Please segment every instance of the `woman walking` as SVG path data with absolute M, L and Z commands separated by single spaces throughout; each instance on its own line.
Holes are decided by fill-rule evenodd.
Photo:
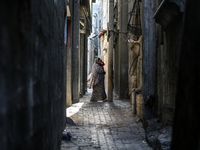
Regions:
M 101 66 L 100 65 L 102 62 L 103 61 L 99 58 L 95 58 L 94 65 L 93 63 L 92 70 L 92 75 L 91 79 L 90 88 L 93 88 L 92 96 L 90 101 L 104 100 L 102 101 L 106 102 L 107 101 L 106 98 L 107 98 L 106 96 L 105 89 L 104 80 L 105 72 Z

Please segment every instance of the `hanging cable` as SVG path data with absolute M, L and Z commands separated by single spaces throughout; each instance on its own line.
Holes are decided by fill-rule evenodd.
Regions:
M 140 47 L 139 45 L 139 50 L 138 54 L 133 61 L 129 69 L 129 76 L 132 76 L 134 73 L 136 69 L 137 65 L 137 62 L 136 64 L 132 72 L 133 73 L 130 73 L 134 63 L 137 59 L 138 62 L 138 58 L 140 55 Z
M 135 0 L 132 10 L 130 14 L 131 14 L 128 22 L 127 29 L 127 30 L 137 36 L 140 36 L 142 33 L 141 26 L 140 11 L 140 5 L 138 0 Z M 134 11 L 135 9 L 135 20 L 136 18 L 137 20 L 138 18 L 137 23 L 139 19 L 139 21 L 139 24 L 131 24 L 131 21 L 133 17 Z M 136 22 L 136 20 L 134 21 Z

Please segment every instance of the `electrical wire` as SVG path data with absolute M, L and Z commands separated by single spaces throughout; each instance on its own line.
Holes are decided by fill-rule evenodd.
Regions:
M 139 51 L 137 56 L 136 57 L 133 61 L 129 69 L 129 77 L 130 75 L 131 77 L 134 73 L 136 69 L 137 65 L 137 62 L 132 72 L 131 74 L 130 71 L 131 73 L 131 68 L 132 68 L 135 61 L 137 60 L 138 62 L 138 58 L 140 55 L 140 48 L 139 46 Z
M 125 35 L 123 33 L 122 36 L 122 38 L 126 44 L 127 39 L 126 41 L 123 36 Z

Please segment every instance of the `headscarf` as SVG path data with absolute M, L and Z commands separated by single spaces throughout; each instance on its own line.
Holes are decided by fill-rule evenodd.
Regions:
M 94 62 L 93 66 L 95 63 L 98 64 L 98 61 L 101 59 L 98 57 L 96 57 L 94 61 Z

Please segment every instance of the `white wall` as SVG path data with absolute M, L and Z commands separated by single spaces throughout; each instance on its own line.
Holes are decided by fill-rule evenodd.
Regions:
M 102 6 L 103 12 L 103 21 L 102 19 L 103 23 L 103 30 L 107 30 L 107 24 L 109 21 L 109 1 L 107 0 L 103 0 L 103 8 Z

